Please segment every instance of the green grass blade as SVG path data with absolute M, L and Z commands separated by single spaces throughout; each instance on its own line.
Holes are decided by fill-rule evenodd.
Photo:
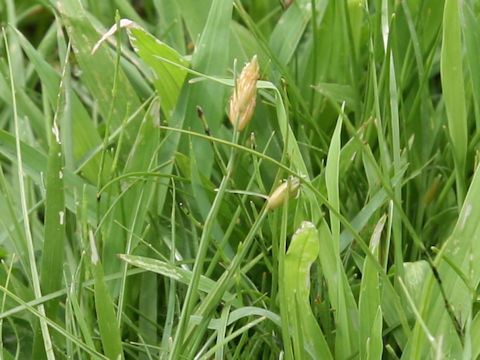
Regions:
M 448 121 L 448 128 L 452 145 L 453 155 L 455 162 L 455 166 L 457 197 L 458 206 L 461 207 L 465 196 L 466 188 L 465 177 L 467 148 L 468 144 L 467 133 L 466 99 L 464 81 L 462 47 L 459 0 L 446 0 L 445 3 L 443 19 L 443 34 L 440 69 L 441 73 L 443 95 Z
M 273 90 L 275 94 L 275 103 L 278 125 L 281 132 L 284 143 L 285 152 L 291 157 L 293 168 L 301 174 L 301 177 L 308 179 L 309 175 L 297 142 L 288 117 L 282 96 L 279 90 L 273 83 L 267 82 L 263 82 L 258 86 L 263 88 Z
M 135 255 L 119 254 L 118 257 L 122 260 L 127 262 L 132 265 L 173 279 L 181 283 L 188 285 L 191 280 L 192 272 L 188 270 L 181 268 L 160 260 Z M 215 281 L 204 276 L 201 276 L 198 289 L 206 293 L 210 293 L 214 288 L 216 284 Z M 234 298 L 233 294 L 226 292 L 222 298 L 225 301 L 230 301 Z M 237 301 L 232 304 L 236 307 L 240 305 Z
M 469 72 L 471 75 L 480 73 L 480 60 L 475 56 L 476 50 L 480 45 L 480 22 L 478 18 L 475 14 L 471 4 L 466 1 L 463 4 L 463 10 L 464 22 L 462 22 L 462 27 L 466 51 L 466 56 Z M 480 127 L 480 82 L 477 76 L 470 76 L 469 78 L 472 84 L 472 93 L 474 105 L 477 132 Z
M 30 267 L 30 280 L 33 286 L 34 293 L 37 298 L 42 297 L 39 278 L 34 251 L 34 246 L 31 227 L 27 207 L 26 189 L 24 176 L 20 137 L 19 121 L 16 103 L 14 79 L 10 55 L 8 50 L 9 46 L 5 30 L 6 29 L 2 28 L 3 37 L 9 66 L 10 81 L 12 98 L 12 103 L 14 119 L 15 139 L 15 148 L 17 164 L 17 172 L 20 191 L 20 199 L 23 219 L 24 229 L 28 252 L 28 260 Z M 39 314 L 43 316 L 39 318 L 44 348 L 43 350 L 49 360 L 55 359 L 49 330 L 46 322 L 44 318 L 45 314 L 45 309 L 42 303 L 38 308 Z
M 319 237 L 321 253 L 319 257 L 322 268 L 328 287 L 328 295 L 331 306 L 337 310 L 335 313 L 337 331 L 335 340 L 336 344 L 336 354 L 341 358 L 347 358 L 355 353 L 358 343 L 358 334 L 355 330 L 354 324 L 358 322 L 358 309 L 345 273 L 345 269 L 341 265 L 340 254 L 336 252 L 331 233 L 324 219 L 319 228 Z
M 206 24 L 192 56 L 192 69 L 199 72 L 209 75 L 224 75 L 229 65 L 228 53 L 224 50 L 229 48 L 230 25 L 232 14 L 232 3 L 223 1 L 213 0 Z M 206 81 L 190 85 L 192 89 L 189 100 L 188 111 L 186 114 L 185 125 L 200 133 L 204 131 L 202 124 L 198 119 L 197 112 L 192 110 L 198 105 L 203 109 L 209 128 L 213 135 L 217 135 L 225 113 L 226 101 L 226 88 L 218 84 Z M 209 144 L 197 139 L 193 139 L 193 148 L 196 154 L 196 158 L 198 163 L 202 164 L 202 173 L 208 177 L 211 173 L 211 168 L 213 164 L 213 153 Z M 217 100 L 213 102 L 209 100 L 213 98 Z M 186 148 L 187 143 L 183 144 Z
M 180 321 L 169 358 L 174 359 L 184 351 L 184 344 L 188 338 L 186 335 L 186 330 L 191 315 L 198 300 L 198 296 L 197 292 L 201 276 L 204 270 L 203 268 L 206 258 L 209 243 L 209 239 L 212 233 L 217 215 L 220 209 L 220 205 L 225 194 L 227 183 L 229 182 L 234 161 L 234 152 L 232 151 L 229 162 L 227 166 L 227 172 L 223 178 L 210 210 L 205 221 L 197 253 L 195 259 L 195 263 L 192 272 L 192 277 L 190 281 L 185 300 L 180 317 Z
M 270 40 L 270 45 L 274 53 L 280 60 L 283 65 L 288 64 L 312 15 L 310 0 L 302 0 L 298 1 L 295 1 L 284 14 L 273 31 Z
M 117 323 L 113 302 L 104 279 L 103 268 L 99 258 L 95 243 L 95 239 L 92 230 L 89 234 L 91 257 L 95 281 L 94 291 L 96 314 L 97 314 L 99 330 L 104 352 L 107 357 L 112 360 L 124 359 L 123 347 L 121 340 L 120 329 Z
M 105 261 L 110 260 L 108 269 L 115 269 L 118 263 L 114 257 L 116 253 L 124 251 L 129 254 L 136 246 L 138 242 L 137 235 L 140 239 L 146 225 L 145 220 L 148 210 L 154 199 L 155 183 L 151 182 L 145 183 L 140 181 L 139 186 L 135 185 L 127 192 L 122 200 L 125 204 L 129 204 L 131 210 L 125 216 L 125 223 L 129 230 L 126 243 L 124 248 L 120 246 L 112 246 L 108 250 L 104 249 L 104 255 Z M 151 169 L 155 163 L 156 157 L 156 152 L 159 141 L 159 133 L 154 125 L 159 123 L 159 106 L 157 102 L 154 102 L 148 111 L 144 120 L 140 126 L 131 151 L 125 166 L 125 171 L 134 171 L 142 169 Z M 125 292 L 129 293 L 126 287 L 127 267 L 124 263 L 123 272 L 124 275 L 121 281 L 118 303 L 118 317 L 120 325 L 120 319 L 123 309 L 123 304 Z M 107 241 L 107 245 L 115 240 L 115 232 L 111 232 Z
M 117 92 L 114 99 L 112 92 L 116 68 L 115 59 L 107 48 L 103 46 L 99 48 L 95 54 L 91 55 L 92 50 L 99 37 L 97 33 L 87 18 L 84 8 L 80 1 L 76 0 L 60 0 L 57 5 L 71 40 L 72 46 L 76 49 L 75 56 L 83 72 L 84 80 L 93 96 L 97 100 L 99 109 L 104 119 L 109 119 L 110 107 L 113 101 L 113 112 L 111 118 L 111 125 L 115 128 L 120 126 L 123 119 L 127 118 L 128 109 L 134 109 L 138 108 L 140 104 L 137 95 L 125 75 L 122 69 L 119 69 L 117 83 L 117 87 L 122 90 Z
M 218 348 L 216 351 L 215 356 L 215 360 L 222 360 L 224 357 L 224 352 L 225 354 L 224 348 L 226 344 L 225 338 L 226 332 L 227 323 L 230 311 L 230 304 L 226 304 L 224 308 L 222 310 L 222 314 L 220 319 L 220 325 L 218 329 L 217 341 L 216 345 Z
M 480 354 L 480 313 L 477 313 L 473 319 L 470 327 L 472 350 L 472 358 L 477 359 Z
M 285 258 L 284 273 L 281 278 L 285 289 L 285 302 L 287 309 L 286 314 L 287 318 L 282 320 L 288 323 L 289 336 L 291 336 L 294 347 L 295 358 L 308 359 L 333 359 L 324 336 L 312 311 L 310 303 L 310 268 L 312 264 L 318 256 L 319 250 L 319 243 L 317 230 L 313 224 L 309 222 L 302 222 L 300 227 L 293 236 Z
M 266 319 L 263 317 L 261 317 L 248 323 L 237 330 L 236 330 L 230 334 L 220 343 L 210 349 L 202 356 L 198 359 L 205 360 L 210 359 L 213 354 L 217 351 L 218 351 L 218 348 L 223 346 L 238 336 L 252 328 Z
M 153 82 L 161 101 L 162 107 L 162 111 L 166 118 L 170 119 L 178 99 L 182 85 L 187 74 L 185 70 L 171 65 L 166 62 L 158 59 L 161 58 L 181 65 L 185 67 L 189 66 L 188 62 L 179 54 L 173 49 L 169 47 L 165 44 L 157 40 L 151 35 L 144 30 L 132 27 L 130 30 L 130 40 L 138 55 L 154 70 L 153 78 Z
M 463 326 L 472 315 L 472 296 L 471 292 L 457 272 L 461 271 L 470 284 L 477 284 L 480 280 L 480 262 L 476 261 L 480 256 L 480 248 L 478 244 L 480 240 L 480 210 L 477 205 L 477 200 L 480 196 L 480 172 L 477 167 L 455 228 L 443 246 L 435 261 L 442 284 L 457 321 Z M 455 325 L 448 314 L 441 295 L 433 275 L 430 273 L 425 283 L 420 309 L 422 317 L 437 341 L 442 334 L 449 334 L 443 338 L 443 353 L 449 353 L 453 356 L 461 357 L 462 351 L 461 340 L 455 330 Z M 430 344 L 417 323 L 411 341 L 411 352 L 405 353 L 414 356 L 421 356 L 429 351 Z M 456 270 L 447 261 L 442 261 L 444 256 L 449 258 L 449 261 L 456 265 Z
M 182 23 L 179 2 L 174 2 L 167 0 L 154 0 L 154 5 L 159 16 L 161 29 L 165 36 L 164 41 L 169 45 L 176 49 L 181 54 L 185 54 L 186 43 L 185 31 Z M 198 1 L 193 4 L 199 5 Z M 192 10 L 191 8 L 187 10 Z
M 64 94 L 64 89 L 60 88 L 57 105 L 51 128 L 50 143 L 47 166 L 46 185 L 45 219 L 42 261 L 40 270 L 41 278 L 41 285 L 43 292 L 48 294 L 60 289 L 63 275 L 66 212 L 65 211 L 64 180 L 64 160 L 62 148 L 62 140 L 59 127 L 60 119 L 63 113 L 62 101 Z M 46 312 L 52 319 L 56 319 L 58 303 L 52 302 L 47 305 Z M 64 79 L 65 75 L 66 63 L 61 77 Z
M 42 318 L 50 327 L 64 336 L 69 338 L 72 340 L 84 350 L 92 356 L 96 358 L 104 360 L 109 359 L 94 349 L 90 348 L 84 344 L 78 339 L 67 332 L 59 325 L 43 315 L 42 315 L 40 311 L 29 305 L 20 298 L 15 294 L 2 286 L 0 286 L 0 291 L 1 291 L 18 303 L 25 309 L 26 309 L 30 312 L 37 317 Z
M 75 135 L 75 140 L 73 144 L 74 150 L 75 160 L 78 160 L 89 152 L 101 142 L 100 138 L 87 111 L 76 94 L 73 92 L 71 102 L 72 110 L 72 130 Z M 17 31 L 20 44 L 34 66 L 39 77 L 53 107 L 56 107 L 57 97 L 57 93 L 61 79 L 60 75 L 44 60 L 39 52 L 26 40 L 22 34 Z M 82 172 L 86 178 L 93 182 L 95 181 L 98 173 L 100 158 L 96 156 L 86 165 L 82 168 Z M 44 131 L 49 133 L 50 129 Z
M 71 302 L 76 321 L 82 335 L 87 346 L 92 349 L 95 349 L 95 347 L 92 336 L 91 330 L 88 326 L 86 320 L 86 316 L 85 312 L 81 308 L 77 298 L 78 294 L 71 288 L 67 293 L 67 297 Z
M 0 259 L 11 266 L 0 267 L 0 289 L 4 296 L 0 317 L 0 358 L 128 358 L 133 360 L 174 359 L 372 359 L 475 358 L 480 353 L 476 290 L 480 281 L 478 224 L 480 117 L 477 49 L 480 45 L 478 7 L 475 0 L 405 1 L 240 0 L 60 1 L 0 0 L 0 15 L 9 43 L 0 42 Z M 255 112 L 245 132 L 235 133 L 227 118 L 228 101 L 240 68 L 256 54 L 260 65 Z M 272 211 L 271 189 L 290 176 L 300 183 L 298 195 Z M 306 218 L 313 225 L 294 234 Z M 53 126 L 62 143 L 54 142 Z
M 325 171 L 325 177 L 327 193 L 330 204 L 334 207 L 337 212 L 340 212 L 339 185 L 339 167 L 341 143 L 341 134 L 342 122 L 341 117 L 339 117 L 333 134 L 329 149 Z M 338 218 L 331 213 L 330 217 L 331 221 L 331 226 L 335 252 L 339 252 L 340 222 Z
M 172 127 L 185 128 L 190 128 L 203 134 L 204 130 L 196 112 L 196 106 L 201 106 L 203 110 L 210 129 L 214 135 L 218 133 L 226 104 L 222 99 L 225 99 L 225 86 L 205 81 L 192 84 L 185 83 L 182 89 L 170 123 Z M 228 54 L 222 50 L 228 48 L 228 37 L 232 8 L 232 4 L 228 2 L 214 1 L 204 31 L 196 46 L 196 50 L 192 56 L 192 69 L 198 72 L 209 75 L 220 75 L 225 73 L 228 65 Z M 186 138 L 181 139 L 178 133 L 168 133 L 163 140 L 162 153 L 159 159 L 160 163 L 171 159 L 174 153 L 179 150 L 188 154 L 189 144 Z M 193 145 L 194 152 L 198 163 L 202 164 L 202 174 L 208 177 L 211 173 L 213 162 L 213 152 L 209 143 L 195 138 Z M 166 194 L 166 187 L 160 186 L 159 193 L 159 203 L 163 204 Z M 202 211 L 202 217 L 206 219 L 207 213 Z M 164 171 L 171 172 L 171 166 Z M 211 99 L 217 99 L 213 103 Z
M 39 136 L 37 140 L 39 144 L 43 145 L 42 148 L 47 146 L 47 140 L 45 131 L 44 120 L 41 109 L 37 105 L 27 94 L 23 89 L 17 87 L 16 92 L 19 115 L 23 117 L 29 117 L 33 131 Z M 0 76 L 0 98 L 7 104 L 11 102 L 11 97 L 10 88 L 8 83 L 6 77 Z
M 249 230 L 242 243 L 240 243 L 235 257 L 233 258 L 228 267 L 223 273 L 217 281 L 213 290 L 209 292 L 205 299 L 201 302 L 196 311 L 195 314 L 201 316 L 211 316 L 212 310 L 217 307 L 221 299 L 228 290 L 233 286 L 232 279 L 238 272 L 241 264 L 244 260 L 252 246 L 256 235 L 258 234 L 259 230 L 265 219 L 267 214 L 264 206 L 262 210 L 258 215 Z M 193 330 L 192 326 L 189 331 Z
M 97 204 L 96 189 L 92 185 L 65 168 L 64 178 L 64 182 L 66 190 L 65 198 L 66 204 L 68 209 L 74 212 L 76 211 L 75 200 L 75 194 L 82 194 L 85 187 L 87 207 L 86 219 L 92 224 L 97 223 L 97 215 L 96 208 Z M 42 184 L 42 174 L 47 173 L 47 157 L 37 150 L 21 142 L 20 145 L 23 156 L 23 162 L 25 174 L 32 178 L 38 184 Z M 9 160 L 16 163 L 15 148 L 15 138 L 10 134 L 0 129 L 0 153 Z M 99 201 L 103 204 L 103 199 Z
M 140 333 L 147 343 L 152 344 L 157 344 L 157 327 L 155 321 L 158 317 L 157 303 L 158 301 L 158 283 L 157 276 L 152 273 L 146 273 L 141 275 L 140 295 L 138 308 L 141 315 L 139 322 L 139 327 Z
M 382 330 L 380 296 L 380 285 L 378 273 L 369 258 L 365 258 L 365 261 L 362 273 L 362 279 L 359 298 L 359 332 L 360 334 L 359 339 L 360 359 L 382 359 Z M 382 231 L 386 221 L 385 214 L 379 221 L 376 226 L 371 239 L 369 247 L 375 257 L 379 259 L 379 247 Z
M 208 0 L 200 2 L 193 0 L 178 0 L 178 6 L 179 10 L 185 22 L 186 27 L 190 36 L 191 41 L 197 46 L 201 35 L 205 26 L 213 1 L 214 0 Z

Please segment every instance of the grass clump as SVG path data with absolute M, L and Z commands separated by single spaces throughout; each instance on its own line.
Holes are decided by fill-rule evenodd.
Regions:
M 160 359 L 287 359 L 478 358 L 480 351 L 477 294 L 479 279 L 480 176 L 477 172 L 480 116 L 478 44 L 479 12 L 475 2 L 409 0 L 289 1 L 160 0 L 139 2 L 62 0 L 54 2 L 6 1 L 0 5 L 2 28 L 0 75 L 0 340 L 0 358 Z

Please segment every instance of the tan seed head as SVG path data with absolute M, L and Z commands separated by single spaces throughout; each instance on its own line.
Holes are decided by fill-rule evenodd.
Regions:
M 291 177 L 286 181 L 284 182 L 274 190 L 272 194 L 268 197 L 267 202 L 267 209 L 272 210 L 277 208 L 281 206 L 284 202 L 287 196 L 290 198 L 296 196 L 298 192 L 300 185 L 300 180 L 295 177 Z
M 237 122 L 237 130 L 242 131 L 251 119 L 255 108 L 256 103 L 257 81 L 260 77 L 257 56 L 255 55 L 250 62 L 246 64 L 236 82 L 236 86 L 230 99 L 230 104 L 229 119 L 234 127 Z

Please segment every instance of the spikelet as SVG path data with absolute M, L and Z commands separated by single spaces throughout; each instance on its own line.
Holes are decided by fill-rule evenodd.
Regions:
M 284 203 L 286 196 L 291 197 L 297 196 L 300 185 L 300 180 L 295 177 L 291 177 L 286 181 L 284 182 L 274 190 L 272 194 L 268 197 L 267 202 L 267 210 L 271 210 L 275 209 L 279 207 Z
M 229 119 L 234 127 L 237 121 L 237 130 L 242 131 L 251 119 L 256 105 L 256 96 L 257 88 L 256 84 L 259 77 L 259 66 L 256 54 L 250 62 L 246 64 L 236 82 L 236 85 L 233 93 L 230 99 Z

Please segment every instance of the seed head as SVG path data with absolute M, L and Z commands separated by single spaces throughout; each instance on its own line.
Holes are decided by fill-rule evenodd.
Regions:
M 250 62 L 246 64 L 236 82 L 236 85 L 233 93 L 230 99 L 230 104 L 229 119 L 233 126 L 237 123 L 237 130 L 242 131 L 251 119 L 256 105 L 256 94 L 257 88 L 256 84 L 259 77 L 259 66 L 256 54 Z
M 279 207 L 284 203 L 286 196 L 291 197 L 297 196 L 300 184 L 300 180 L 295 177 L 291 177 L 286 181 L 284 182 L 274 190 L 272 194 L 268 197 L 267 204 L 267 210 L 271 210 L 275 209 Z

